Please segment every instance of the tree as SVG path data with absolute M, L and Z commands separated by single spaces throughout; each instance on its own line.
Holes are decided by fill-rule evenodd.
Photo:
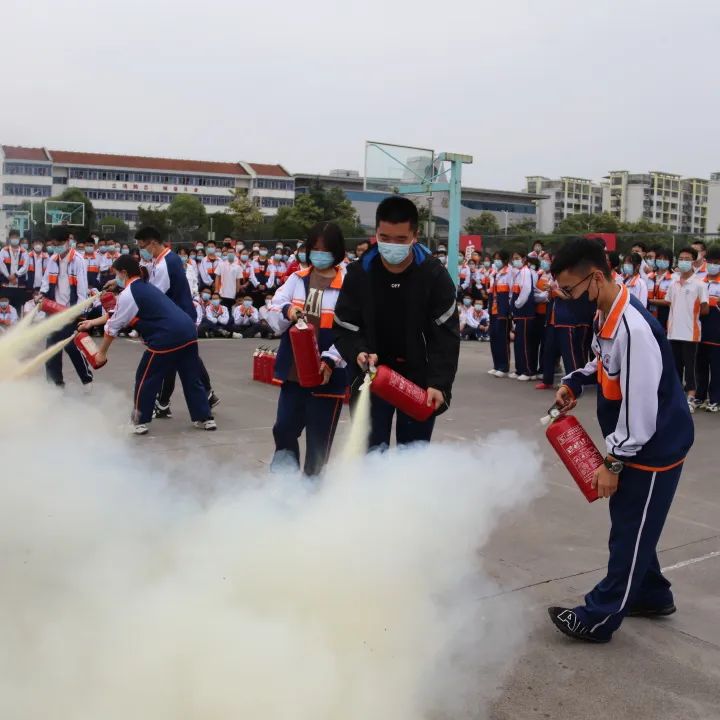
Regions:
M 264 224 L 264 217 L 262 213 L 259 209 L 248 196 L 246 189 L 240 188 L 235 188 L 232 192 L 233 198 L 229 204 L 228 217 L 231 219 L 233 232 L 241 239 L 246 239 L 249 233 L 258 226 Z
M 98 220 L 98 230 L 101 237 L 108 239 L 116 240 L 122 242 L 127 242 L 129 235 L 129 227 L 123 219 L 112 215 L 101 215 Z M 103 228 L 107 226 L 113 226 L 112 231 L 108 230 L 104 232 Z
M 580 213 L 570 215 L 560 222 L 554 232 L 557 234 L 576 235 L 580 235 L 588 233 L 617 233 L 620 229 L 620 223 L 617 217 L 608 212 L 594 214 Z
M 654 223 L 644 218 L 642 218 L 635 222 L 626 222 L 620 223 L 620 231 L 624 233 L 657 233 L 666 234 L 669 230 L 663 225 Z
M 338 187 L 324 188 L 318 179 L 310 184 L 307 194 L 321 211 L 320 220 L 331 221 L 338 224 L 346 237 L 361 237 L 365 235 L 357 212 L 343 190 Z
M 484 211 L 479 215 L 468 218 L 465 224 L 465 230 L 467 234 L 482 235 L 496 235 L 500 233 L 500 226 L 494 214 L 488 211 Z
M 204 206 L 197 196 L 186 194 L 179 194 L 174 197 L 167 210 L 167 215 L 172 232 L 180 241 L 186 241 L 192 238 L 194 233 L 205 225 L 207 214 Z
M 519 236 L 532 236 L 537 235 L 536 223 L 533 219 L 509 225 L 507 232 L 508 235 Z
M 296 198 L 294 206 L 280 208 L 275 218 L 274 225 L 274 233 L 278 239 L 293 239 L 304 238 L 310 228 L 316 223 L 323 219 L 323 212 L 310 194 L 303 194 Z
M 159 233 L 164 241 L 170 234 L 170 222 L 167 210 L 162 209 L 157 206 L 147 206 L 149 207 L 138 206 L 138 226 L 150 226 L 156 229 Z

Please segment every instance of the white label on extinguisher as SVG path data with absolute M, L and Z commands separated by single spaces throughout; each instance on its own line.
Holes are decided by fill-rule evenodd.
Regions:
M 595 446 L 584 432 L 582 426 L 576 425 L 557 437 L 558 442 L 578 470 L 583 475 L 583 480 L 586 484 L 590 484 L 594 472 L 603 461 L 602 457 Z
M 84 336 L 80 341 L 82 345 L 88 353 L 88 354 L 93 356 L 98 352 L 97 347 L 93 339 L 89 336 Z
M 398 373 L 390 373 L 390 387 L 395 387 L 402 393 L 419 404 L 425 402 L 424 391 L 413 383 L 409 382 L 408 380 Z

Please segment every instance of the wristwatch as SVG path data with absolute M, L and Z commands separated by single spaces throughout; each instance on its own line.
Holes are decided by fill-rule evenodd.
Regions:
M 614 458 L 608 456 L 604 458 L 604 465 L 612 474 L 619 475 L 623 471 L 624 467 L 624 463 L 621 461 Z

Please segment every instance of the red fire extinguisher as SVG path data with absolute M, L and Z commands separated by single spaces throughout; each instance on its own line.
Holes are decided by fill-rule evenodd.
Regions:
M 261 348 L 256 348 L 253 354 L 252 377 L 253 381 L 259 382 L 261 379 L 261 361 L 260 359 L 262 351 Z
M 546 435 L 550 443 L 564 464 L 579 488 L 589 502 L 594 502 L 599 497 L 596 489 L 592 487 L 592 483 L 594 471 L 603 464 L 604 459 L 585 430 L 576 418 L 571 415 L 560 415 L 556 407 L 549 410 L 550 423 L 546 430 Z
M 434 412 L 434 408 L 427 405 L 427 391 L 412 382 L 397 372 L 386 366 L 379 365 L 370 385 L 371 392 L 392 405 L 415 420 L 423 422 L 429 419 Z
M 300 318 L 290 330 L 290 338 L 299 384 L 303 387 L 315 387 L 321 384 L 323 378 L 320 369 L 321 362 L 315 329 L 313 325 Z
M 117 300 L 115 294 L 110 292 L 105 292 L 100 295 L 99 299 L 102 306 L 104 310 L 107 314 L 114 312 L 116 306 Z
M 43 298 L 40 303 L 40 310 L 44 312 L 49 315 L 59 313 L 67 310 L 67 307 L 47 298 Z
M 88 333 L 84 332 L 80 332 L 75 335 L 73 342 L 89 363 L 95 370 L 105 365 L 107 361 L 99 363 L 96 358 L 99 349 Z

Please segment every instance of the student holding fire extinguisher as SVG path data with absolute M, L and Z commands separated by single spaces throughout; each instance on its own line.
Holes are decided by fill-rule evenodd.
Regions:
M 327 462 L 340 415 L 347 385 L 346 365 L 334 347 L 332 330 L 335 306 L 346 274 L 342 263 L 345 256 L 344 236 L 339 226 L 331 222 L 320 222 L 309 230 L 306 246 L 308 267 L 294 272 L 274 295 L 268 318 L 269 324 L 281 339 L 275 366 L 275 380 L 281 384 L 276 420 L 273 431 L 276 448 L 271 467 L 275 471 L 300 468 L 300 450 L 298 440 L 304 428 L 306 435 L 306 449 L 303 473 L 310 478 L 318 476 Z M 293 354 L 289 330 L 302 318 L 307 321 L 317 332 L 317 343 L 322 356 L 320 384 L 311 388 L 301 385 Z
M 417 241 L 419 219 L 416 205 L 407 198 L 392 195 L 381 202 L 376 211 L 376 244 L 359 261 L 348 266 L 348 274 L 339 297 L 335 317 L 335 343 L 357 381 L 374 365 L 385 365 L 427 391 L 427 403 L 435 412 L 425 421 L 416 420 L 397 409 L 396 440 L 399 445 L 431 439 L 436 415 L 447 409 L 457 368 L 460 343 L 458 310 L 456 304 L 456 289 L 444 265 Z M 388 447 L 396 408 L 373 393 L 371 401 L 370 449 Z
M 606 578 L 585 596 L 585 604 L 575 608 L 551 607 L 548 612 L 555 626 L 569 637 L 597 643 L 608 642 L 627 615 L 649 617 L 668 616 L 676 611 L 669 581 L 661 574 L 656 549 L 679 480 L 686 455 L 694 441 L 694 429 L 686 399 L 679 381 L 670 345 L 659 323 L 627 288 L 614 282 L 602 246 L 594 240 L 580 238 L 568 241 L 557 254 L 550 268 L 560 290 L 569 301 L 597 302 L 598 310 L 592 347 L 595 357 L 590 363 L 566 376 L 556 396 L 556 406 L 564 413 L 574 407 L 584 385 L 598 383 L 597 415 L 605 440 L 607 454 L 603 464 L 596 469 L 593 484 L 601 498 L 610 498 L 610 553 Z

